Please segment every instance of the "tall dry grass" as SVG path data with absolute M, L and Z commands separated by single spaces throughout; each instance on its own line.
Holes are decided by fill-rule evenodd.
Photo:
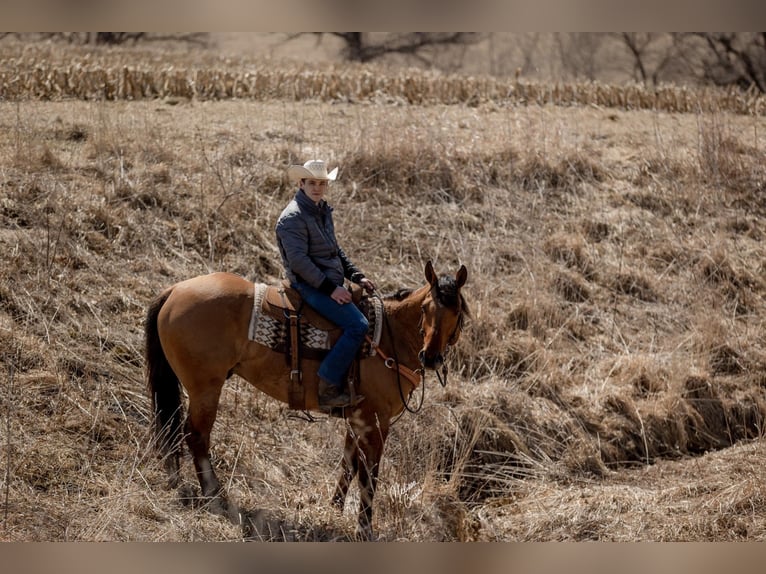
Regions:
M 148 434 L 150 412 L 143 385 L 142 322 L 147 302 L 164 286 L 197 274 L 223 269 L 257 280 L 276 281 L 280 273 L 272 226 L 293 191 L 284 177 L 286 165 L 320 155 L 342 169 L 331 191 L 339 237 L 351 256 L 386 291 L 421 284 L 425 259 L 447 273 L 466 263 L 472 320 L 450 360 L 450 384 L 443 390 L 429 377 L 422 412 L 402 417 L 392 428 L 376 500 L 375 528 L 385 540 L 763 540 L 761 473 L 766 462 L 760 439 L 764 417 L 764 217 L 763 118 L 720 109 L 691 113 L 484 102 L 462 105 L 233 99 L 216 101 L 79 101 L 0 101 L 0 218 L 0 361 L 6 383 L 1 386 L 2 536 L 4 540 L 349 540 L 355 526 L 356 489 L 343 516 L 328 507 L 341 450 L 342 422 L 322 419 L 310 425 L 235 377 L 227 384 L 213 436 L 215 465 L 246 519 L 243 529 L 218 520 L 193 501 L 196 480 L 186 459 L 182 490 L 170 491 Z

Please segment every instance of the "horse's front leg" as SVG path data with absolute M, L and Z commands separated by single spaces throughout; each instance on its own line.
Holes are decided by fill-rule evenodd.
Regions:
M 357 537 L 362 540 L 373 540 L 372 520 L 374 495 L 377 487 L 378 475 L 386 437 L 389 429 L 376 427 L 363 438 L 359 440 L 357 449 L 358 457 L 358 477 L 360 492 L 360 505 L 358 519 Z
M 357 441 L 355 435 L 349 428 L 346 433 L 344 449 L 343 455 L 340 463 L 341 469 L 336 488 L 332 499 L 332 503 L 339 511 L 343 510 L 347 494 L 351 483 L 358 471 L 358 466 Z

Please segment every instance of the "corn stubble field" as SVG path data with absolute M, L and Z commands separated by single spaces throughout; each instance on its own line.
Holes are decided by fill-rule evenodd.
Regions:
M 257 531 L 245 532 L 169 491 L 161 462 L 151 448 L 150 405 L 143 382 L 143 319 L 149 300 L 167 284 L 219 269 L 271 283 L 281 276 L 272 226 L 293 192 L 285 177 L 285 166 L 317 156 L 341 167 L 340 179 L 330 190 L 340 242 L 383 292 L 423 284 L 423 263 L 432 258 L 438 273 L 453 273 L 466 263 L 472 320 L 452 356 L 447 388 L 427 377 L 424 408 L 394 424 L 383 462 L 373 524 L 381 540 L 438 541 L 709 541 L 766 539 L 766 451 L 762 438 L 766 406 L 766 274 L 763 239 L 766 232 L 766 123 L 757 110 L 730 109 L 710 92 L 684 91 L 700 111 L 605 105 L 602 100 L 562 106 L 507 96 L 413 103 L 380 87 L 365 95 L 317 89 L 312 97 L 105 97 L 97 88 L 88 98 L 5 93 L 0 101 L 0 395 L 0 539 L 12 541 L 352 540 L 358 499 L 355 485 L 344 515 L 329 506 L 342 446 L 343 422 L 321 417 L 311 424 L 234 376 L 227 384 L 213 435 L 215 464 L 233 499 L 257 517 Z M 125 66 L 131 61 L 147 73 L 195 67 L 181 52 L 154 56 L 129 49 L 106 51 L 102 65 L 74 49 L 65 66 Z M 2 72 L 52 65 L 44 55 L 13 52 Z M 316 65 L 308 75 L 287 61 L 295 82 L 330 82 L 336 72 Z M 186 487 L 196 488 L 191 461 L 183 459 Z M 360 67 L 359 79 L 390 72 Z

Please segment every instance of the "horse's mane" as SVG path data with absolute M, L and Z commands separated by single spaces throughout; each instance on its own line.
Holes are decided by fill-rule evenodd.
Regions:
M 442 305 L 453 308 L 459 308 L 462 313 L 470 317 L 470 311 L 464 297 L 457 286 L 455 278 L 448 275 L 442 275 L 438 280 L 435 290 L 435 297 Z M 399 301 L 403 301 L 413 293 L 416 289 L 408 288 L 401 288 L 396 291 L 383 297 L 385 299 Z
M 383 298 L 385 300 L 390 300 L 401 301 L 407 298 L 415 290 L 411 288 L 401 288 L 394 292 L 384 295 Z

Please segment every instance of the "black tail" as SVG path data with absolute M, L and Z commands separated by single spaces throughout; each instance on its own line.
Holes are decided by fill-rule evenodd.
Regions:
M 176 456 L 180 454 L 183 409 L 181 401 L 181 393 L 179 380 L 168 362 L 160 342 L 157 324 L 157 319 L 159 312 L 173 290 L 168 288 L 152 302 L 147 312 L 145 327 L 145 356 L 147 368 L 147 388 L 152 400 L 156 441 L 159 451 L 166 455 Z

